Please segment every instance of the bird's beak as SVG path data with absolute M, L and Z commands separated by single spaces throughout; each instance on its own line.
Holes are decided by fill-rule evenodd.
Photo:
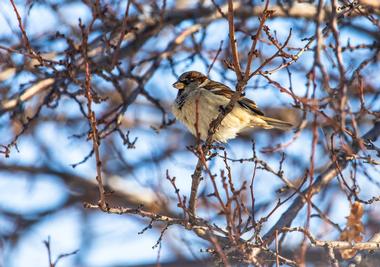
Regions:
M 173 86 L 175 88 L 179 90 L 184 89 L 185 85 L 184 83 L 178 81 L 174 83 Z

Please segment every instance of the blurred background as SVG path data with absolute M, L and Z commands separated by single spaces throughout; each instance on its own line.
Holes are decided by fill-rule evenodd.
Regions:
M 162 266 L 201 266 L 209 264 L 212 255 L 206 251 L 212 245 L 181 226 L 173 225 L 164 231 L 165 225 L 132 214 L 116 215 L 82 207 L 84 202 L 96 203 L 99 199 L 96 179 L 96 165 L 87 114 L 87 100 L 85 96 L 85 49 L 90 63 L 94 112 L 98 121 L 103 178 L 108 190 L 107 201 L 111 206 L 140 207 L 151 212 L 176 217 L 182 217 L 175 189 L 167 177 L 174 177 L 180 195 L 190 198 L 191 176 L 199 158 L 193 153 L 196 140 L 170 112 L 170 106 L 178 92 L 171 86 L 182 72 L 192 70 L 200 71 L 234 89 L 236 84 L 236 73 L 231 69 L 232 61 L 229 39 L 226 1 L 154 1 L 142 0 L 120 1 L 58 1 L 43 0 L 39 1 L 2 1 L 0 11 L 0 264 L 8 267 L 27 266 L 49 266 L 46 241 L 50 240 L 52 260 L 66 253 L 77 252 L 60 260 L 57 266 L 153 266 L 160 262 Z M 362 240 L 367 241 L 380 230 L 380 208 L 378 202 L 380 183 L 379 140 L 357 152 L 351 146 L 379 120 L 380 98 L 379 56 L 380 44 L 380 3 L 375 0 L 358 1 L 358 6 L 353 6 L 347 1 L 276 1 L 268 2 L 273 13 L 265 22 L 267 30 L 261 29 L 251 70 L 255 70 L 262 65 L 262 72 L 250 78 L 244 95 L 255 101 L 265 114 L 295 124 L 294 129 L 288 132 L 252 130 L 223 145 L 228 156 L 234 185 L 239 188 L 246 182 L 246 190 L 241 195 L 242 202 L 257 220 L 268 215 L 279 200 L 290 199 L 276 208 L 262 225 L 261 234 L 265 234 L 288 209 L 294 199 L 294 193 L 279 177 L 279 172 L 301 189 L 305 188 L 335 160 L 340 151 L 351 157 L 345 169 L 312 199 L 320 211 L 303 207 L 291 226 L 308 226 L 313 235 L 322 240 L 338 240 L 346 226 L 352 203 L 361 202 L 364 211 L 359 220 L 363 223 Z M 253 39 L 257 33 L 266 3 L 261 1 L 235 1 L 236 35 L 241 62 L 244 70 Z M 223 229 L 226 223 L 217 201 L 211 195 L 214 189 L 206 173 L 199 189 L 199 216 Z M 283 254 L 295 259 L 303 241 L 303 233 L 288 233 L 281 242 Z M 215 173 L 218 186 L 222 189 L 221 170 L 228 168 L 223 160 L 224 151 L 216 149 L 217 156 L 210 160 L 209 167 Z M 311 248 L 308 243 L 307 266 L 326 266 L 321 261 L 323 250 Z M 269 165 L 273 172 L 249 160 L 254 154 Z M 252 181 L 255 201 L 253 206 L 249 188 Z M 266 61 L 280 50 L 275 44 L 284 45 L 283 52 Z M 248 240 L 254 234 L 252 229 L 242 236 Z M 287 55 L 299 54 L 300 58 L 294 62 Z M 306 46 L 311 39 L 317 36 L 317 40 Z M 370 256 L 376 263 L 377 253 Z

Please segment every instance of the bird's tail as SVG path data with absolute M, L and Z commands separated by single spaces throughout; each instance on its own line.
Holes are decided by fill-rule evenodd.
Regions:
M 260 116 L 260 120 L 261 119 L 265 121 L 267 125 L 263 126 L 263 128 L 269 129 L 274 128 L 282 130 L 288 130 L 292 128 L 294 126 L 291 123 L 276 119 L 268 117 L 262 116 Z

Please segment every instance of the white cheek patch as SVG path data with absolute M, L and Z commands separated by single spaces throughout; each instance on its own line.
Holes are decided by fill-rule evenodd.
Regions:
M 206 78 L 205 81 L 200 84 L 199 87 L 201 88 L 208 84 L 209 82 L 208 78 L 207 80 Z

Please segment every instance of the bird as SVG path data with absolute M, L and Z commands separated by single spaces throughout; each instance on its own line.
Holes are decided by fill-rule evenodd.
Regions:
M 178 79 L 172 86 L 178 90 L 176 98 L 172 106 L 172 112 L 177 120 L 181 121 L 195 137 L 199 137 L 201 140 L 206 141 L 208 134 L 210 123 L 220 114 L 230 101 L 235 92 L 222 83 L 210 79 L 205 75 L 197 71 L 188 71 L 180 75 Z M 292 128 L 293 124 L 277 119 L 264 116 L 264 114 L 258 107 L 255 102 L 243 96 L 241 96 L 231 111 L 223 119 L 212 136 L 212 140 L 221 143 L 225 143 L 229 140 L 234 138 L 242 131 L 248 128 L 259 127 L 265 129 L 273 129 L 288 130 Z

